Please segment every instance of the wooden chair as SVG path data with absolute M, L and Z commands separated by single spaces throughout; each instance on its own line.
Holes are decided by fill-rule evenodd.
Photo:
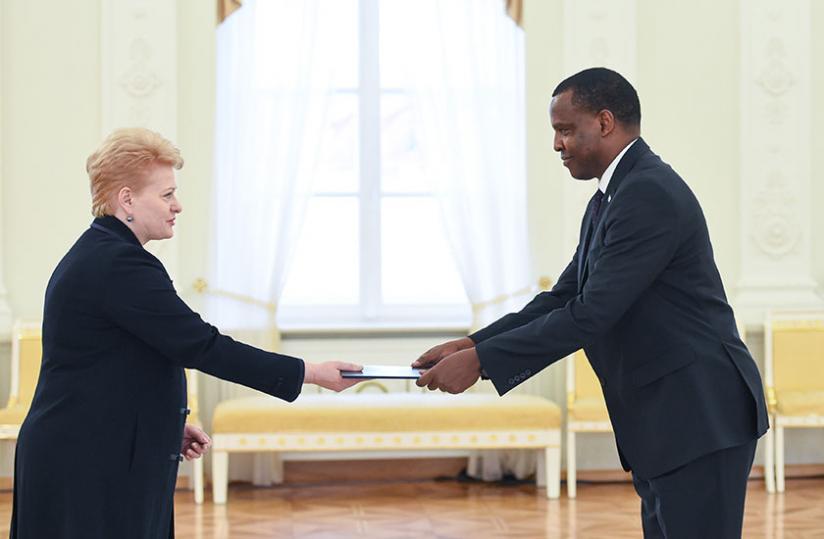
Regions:
M 25 323 L 17 321 L 12 331 L 11 382 L 9 398 L 6 407 L 0 410 L 0 440 L 14 443 L 17 439 L 21 425 L 27 414 L 30 407 L 39 376 L 42 356 L 41 328 L 39 323 Z
M 576 497 L 576 434 L 583 432 L 613 432 L 600 384 L 583 350 L 580 350 L 566 358 L 567 419 L 566 424 L 567 446 L 567 489 L 568 497 L 572 498 Z
M 765 462 L 765 468 L 771 464 L 772 453 L 769 449 L 774 437 L 775 485 L 778 492 L 785 491 L 784 456 L 784 429 L 789 428 L 824 428 L 824 311 L 769 312 L 765 321 L 765 372 L 767 395 L 772 427 L 767 436 L 768 452 Z

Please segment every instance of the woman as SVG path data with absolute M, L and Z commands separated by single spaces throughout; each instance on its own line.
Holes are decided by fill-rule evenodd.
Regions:
M 185 424 L 187 411 L 184 366 L 257 389 L 290 402 L 298 397 L 304 382 L 339 391 L 356 382 L 342 379 L 339 370 L 359 370 L 360 366 L 338 362 L 311 364 L 292 357 L 266 352 L 232 340 L 204 321 L 179 298 L 161 262 L 142 247 L 149 241 L 172 238 L 176 216 L 183 210 L 176 197 L 175 171 L 184 164 L 178 149 L 158 134 L 142 128 L 114 131 L 87 160 L 95 219 L 56 267 L 46 290 L 43 324 L 43 357 L 40 377 L 29 414 L 21 427 L 16 454 L 11 538 L 173 538 L 173 497 L 179 460 L 200 457 L 211 443 L 202 430 Z

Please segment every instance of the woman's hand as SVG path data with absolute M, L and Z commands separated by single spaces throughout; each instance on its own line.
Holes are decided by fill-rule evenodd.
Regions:
M 444 358 L 456 352 L 474 347 L 475 343 L 468 337 L 449 341 L 436 346 L 423 353 L 419 358 L 412 363 L 412 368 L 429 368 L 435 365 Z
M 185 424 L 181 453 L 187 460 L 199 458 L 204 455 L 206 451 L 210 448 L 212 442 L 209 436 L 201 429 L 190 424 Z
M 305 362 L 305 372 L 304 383 L 314 384 L 334 391 L 339 392 L 356 384 L 363 380 L 359 379 L 348 379 L 342 378 L 340 371 L 361 371 L 363 367 L 357 364 L 333 361 L 316 364 Z

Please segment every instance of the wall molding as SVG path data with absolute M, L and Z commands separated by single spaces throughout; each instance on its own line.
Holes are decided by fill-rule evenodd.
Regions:
M 564 78 L 589 67 L 606 67 L 616 70 L 635 85 L 637 70 L 637 0 L 563 0 L 563 60 Z M 571 178 L 568 171 L 561 166 L 561 184 L 563 188 L 563 240 L 564 256 L 571 257 L 578 243 L 582 215 L 597 186 L 596 181 L 579 181 Z M 613 39 L 615 28 L 621 28 L 621 39 Z
M 177 26 L 177 3 L 164 0 L 101 0 L 101 138 L 120 127 L 144 127 L 157 131 L 175 144 L 177 140 L 178 102 Z M 179 250 L 176 239 L 148 243 L 147 249 L 160 258 L 172 278 L 177 275 Z
M 779 4 L 765 0 L 740 0 L 741 51 L 740 78 L 740 128 L 741 274 L 735 301 L 737 309 L 746 321 L 762 320 L 767 308 L 821 308 L 824 304 L 813 276 L 811 213 L 812 209 L 811 142 L 812 82 L 811 9 L 810 0 L 800 0 Z

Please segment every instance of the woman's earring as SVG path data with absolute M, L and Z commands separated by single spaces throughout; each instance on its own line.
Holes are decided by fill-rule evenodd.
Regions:
M 126 218 L 127 222 L 133 222 L 133 216 L 129 215 Z

